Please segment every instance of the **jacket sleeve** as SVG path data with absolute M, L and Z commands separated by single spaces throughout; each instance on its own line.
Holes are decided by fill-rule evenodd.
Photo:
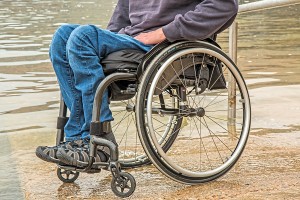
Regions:
M 107 29 L 113 32 L 118 32 L 123 28 L 130 25 L 131 23 L 129 19 L 129 0 L 118 0 L 118 2 L 111 18 L 107 27 Z
M 238 0 L 204 0 L 197 5 L 193 11 L 190 11 L 183 15 L 179 14 L 175 17 L 174 21 L 168 24 L 163 27 L 163 31 L 169 41 L 173 41 L 182 39 L 193 40 L 199 40 L 207 38 L 216 33 L 219 33 L 229 27 L 234 20 L 237 14 L 238 10 Z

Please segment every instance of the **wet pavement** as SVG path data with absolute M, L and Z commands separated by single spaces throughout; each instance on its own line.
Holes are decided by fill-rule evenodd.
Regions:
M 212 182 L 194 186 L 187 186 L 168 179 L 152 166 L 129 170 L 137 180 L 137 189 L 130 199 L 300 199 L 300 107 L 299 103 L 300 95 L 300 23 L 298 15 L 300 6 L 289 7 L 239 16 L 239 41 L 238 64 L 248 84 L 252 107 L 252 128 L 246 148 L 240 160 L 231 171 L 221 178 Z M 81 174 L 74 184 L 64 184 L 56 177 L 56 166 L 39 160 L 34 153 L 36 146 L 43 144 L 50 145 L 55 143 L 55 129 L 58 110 L 59 92 L 55 76 L 48 59 L 48 48 L 53 32 L 63 22 L 98 24 L 104 26 L 115 2 L 103 3 L 94 5 L 93 2 L 67 1 L 35 1 L 31 3 L 24 1 L 15 2 L 8 0 L 0 1 L 0 129 L 0 199 L 117 199 L 110 189 L 111 176 L 108 172 L 104 171 L 99 174 Z M 227 33 L 225 33 L 218 39 L 226 52 L 227 49 Z M 99 10 L 103 11 L 103 18 L 99 14 Z
M 137 189 L 130 199 L 229 199 L 298 199 L 300 192 L 300 126 L 298 118 L 300 114 L 300 108 L 298 104 L 300 85 L 294 86 L 285 86 L 258 88 L 251 90 L 253 113 L 253 122 L 251 134 L 246 148 L 240 160 L 231 171 L 221 178 L 215 181 L 195 186 L 188 186 L 170 180 L 153 167 L 149 166 L 128 171 L 137 179 Z M 64 184 L 56 177 L 56 165 L 46 163 L 35 157 L 34 152 L 35 147 L 40 144 L 53 144 L 55 135 L 48 132 L 35 130 L 30 132 L 21 130 L 17 133 L 3 134 L 1 142 L 10 146 L 10 151 L 1 153 L 1 159 L 6 153 L 6 159 L 0 166 L 6 166 L 6 173 L 9 177 L 10 189 L 15 188 L 15 193 L 4 195 L 4 199 L 15 199 L 13 197 L 25 195 L 25 199 L 117 199 L 110 190 L 111 174 L 105 171 L 98 174 L 81 174 L 74 184 Z M 263 94 L 270 90 L 277 91 L 264 98 Z M 283 99 L 280 91 L 286 91 Z M 275 102 L 274 99 L 282 99 Z

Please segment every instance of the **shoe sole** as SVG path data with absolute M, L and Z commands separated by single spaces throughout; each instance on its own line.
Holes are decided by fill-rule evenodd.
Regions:
M 63 163 L 67 165 L 76 166 L 74 167 L 82 168 L 86 168 L 88 165 L 88 161 L 86 162 L 79 161 L 68 155 L 67 154 L 64 149 L 60 148 L 59 148 L 56 154 L 57 158 Z M 92 169 L 97 169 L 99 168 L 95 165 L 93 165 Z M 103 156 L 105 156 L 104 153 Z M 101 160 L 101 157 L 100 158 Z M 103 159 L 104 161 L 104 158 Z
M 37 151 L 35 152 L 37 157 L 44 161 L 58 164 L 60 163 L 60 160 L 56 159 L 54 159 L 48 155 L 44 153 L 41 147 L 39 147 L 35 150 Z
M 56 155 L 59 160 L 63 163 L 67 165 L 74 166 L 78 167 L 77 164 L 76 160 L 69 156 L 67 154 L 64 150 L 64 149 L 59 148 Z

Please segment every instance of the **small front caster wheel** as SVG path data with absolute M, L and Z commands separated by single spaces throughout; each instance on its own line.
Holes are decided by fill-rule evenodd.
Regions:
M 123 172 L 120 172 L 119 175 L 121 176 L 117 177 L 113 177 L 111 184 L 112 191 L 113 191 L 116 196 L 123 198 L 128 197 L 134 192 L 136 187 L 136 183 L 134 178 L 131 174 Z
M 66 170 L 58 168 L 57 171 L 57 175 L 60 180 L 65 183 L 72 183 L 78 178 L 79 174 L 79 172 L 75 172 L 68 170 Z

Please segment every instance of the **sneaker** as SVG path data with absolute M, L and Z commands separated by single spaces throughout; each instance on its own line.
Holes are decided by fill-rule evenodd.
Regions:
M 75 166 L 79 168 L 84 168 L 88 166 L 89 160 L 90 159 L 89 154 L 89 149 L 90 151 L 89 144 L 90 144 L 88 140 L 84 140 L 85 145 L 84 145 L 80 148 L 73 149 L 59 148 L 57 152 L 57 158 L 62 162 L 67 165 Z M 94 161 L 94 165 L 100 162 L 106 162 L 108 161 L 110 157 L 110 153 L 108 147 L 99 146 L 97 147 L 96 156 Z M 109 133 L 104 136 L 104 138 L 109 140 L 115 143 L 116 144 L 115 138 L 113 134 L 114 133 Z
M 81 140 L 75 140 L 77 141 L 73 141 L 63 142 L 56 146 L 49 147 L 47 146 L 38 146 L 36 150 L 36 156 L 41 159 L 47 162 L 50 162 L 58 164 L 62 164 L 62 163 L 58 158 L 57 156 L 57 152 L 59 148 L 66 149 L 74 149 L 79 148 L 83 146 L 83 141 Z

